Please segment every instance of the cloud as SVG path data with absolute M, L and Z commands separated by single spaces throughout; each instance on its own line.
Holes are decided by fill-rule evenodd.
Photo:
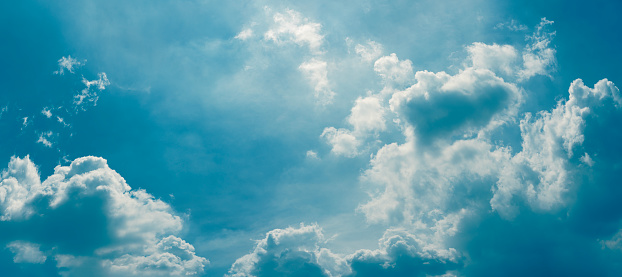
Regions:
M 305 77 L 309 80 L 310 84 L 314 86 L 315 96 L 319 103 L 323 105 L 330 104 L 334 98 L 335 94 L 330 88 L 328 78 L 327 64 L 325 61 L 319 60 L 315 58 L 303 63 L 299 66 L 299 70 L 305 75 Z
M 472 63 L 472 67 L 478 69 L 488 69 L 494 72 L 509 75 L 513 75 L 516 59 L 517 61 L 518 54 L 515 48 L 509 45 L 500 45 L 496 44 L 488 45 L 480 42 L 476 42 L 466 48 L 469 54 L 469 59 Z
M 351 113 L 347 120 L 353 127 L 355 132 L 359 133 L 362 132 L 369 132 L 382 131 L 386 129 L 385 122 L 385 109 L 382 104 L 382 99 L 372 96 L 362 97 L 357 98 L 354 105 L 351 110 Z
M 45 108 L 40 112 L 48 118 L 50 118 L 52 115 L 51 111 L 47 107 Z
M 47 258 L 43 252 L 39 250 L 40 245 L 35 244 L 27 242 L 19 241 L 15 241 L 8 244 L 7 248 L 15 255 L 13 261 L 16 263 L 30 263 L 41 264 L 45 262 Z
M 236 39 L 245 40 L 253 36 L 253 30 L 249 28 L 243 30 L 235 36 Z
M 525 25 L 521 24 L 517 21 L 514 19 L 509 20 L 511 21 L 502 22 L 495 25 L 494 29 L 507 29 L 511 31 L 525 31 L 529 28 Z
M 427 145 L 448 139 L 454 136 L 477 131 L 495 121 L 502 121 L 516 111 L 516 106 L 520 104 L 521 92 L 516 85 L 506 82 L 487 69 L 467 68 L 452 76 L 444 72 L 434 73 L 426 71 L 420 71 L 415 74 L 416 84 L 405 90 L 395 93 L 390 100 L 391 109 L 412 126 L 419 144 Z
M 380 247 L 375 250 L 359 250 L 347 257 L 353 272 L 352 276 L 429 276 L 446 274 L 449 271 L 462 267 L 463 259 L 457 251 L 452 248 L 444 249 L 440 248 L 436 245 L 431 245 L 420 238 L 403 229 L 388 229 L 379 241 Z
M 59 69 L 53 73 L 55 74 L 64 75 L 64 71 L 66 70 L 71 73 L 73 74 L 75 69 L 83 65 L 86 60 L 82 62 L 78 61 L 78 60 L 71 57 L 72 56 L 68 56 L 66 57 L 62 57 L 62 58 L 58 60 Z
M 382 57 L 377 60 L 374 64 L 374 70 L 378 75 L 382 77 L 385 83 L 391 86 L 401 86 L 406 85 L 413 80 L 414 75 L 413 74 L 412 62 L 408 60 L 399 61 L 396 54 L 392 53 L 391 55 Z
M 354 136 L 350 130 L 344 129 L 337 129 L 333 127 L 326 127 L 320 137 L 326 139 L 328 143 L 332 146 L 331 152 L 337 155 L 342 155 L 348 157 L 352 157 L 358 155 L 358 148 L 361 142 Z
M 559 101 L 554 110 L 540 112 L 534 120 L 530 113 L 520 122 L 522 141 L 522 151 L 513 157 L 509 166 L 505 168 L 501 175 L 490 205 L 501 214 L 507 217 L 511 217 L 516 214 L 517 208 L 512 199 L 516 197 L 523 197 L 535 210 L 550 210 L 567 204 L 567 193 L 575 185 L 570 161 L 577 147 L 583 144 L 584 140 L 583 131 L 586 125 L 586 118 L 592 114 L 595 109 L 606 107 L 617 109 L 622 105 L 622 101 L 619 91 L 615 85 L 606 79 L 601 80 L 591 88 L 584 85 L 582 79 L 577 79 L 570 85 L 568 101 Z M 583 157 L 582 161 L 591 166 L 594 162 Z M 589 153 L 585 153 L 584 157 L 589 157 Z
M 83 77 L 82 82 L 86 87 L 79 93 L 81 94 L 74 95 L 74 100 L 73 102 L 76 109 L 80 109 L 84 111 L 88 105 L 96 106 L 97 102 L 99 98 L 99 93 L 106 88 L 106 86 L 110 85 L 110 82 L 107 77 L 106 73 L 102 72 L 103 73 L 98 73 L 98 79 L 90 81 Z M 91 87 L 97 88 L 93 90 Z
M 370 62 L 374 61 L 379 58 L 382 54 L 384 50 L 383 51 L 383 46 L 379 43 L 370 40 L 365 44 L 367 45 L 358 44 L 354 47 L 355 53 L 360 56 L 362 60 L 366 62 Z
M 49 148 L 51 148 L 53 144 L 52 143 L 50 140 L 54 133 L 51 131 L 46 131 L 48 132 L 43 132 L 39 134 L 39 139 L 38 137 L 37 143 L 40 143 Z
M 89 156 L 74 160 L 69 166 L 57 166 L 51 175 L 42 183 L 35 165 L 26 157 L 22 159 L 13 157 L 7 169 L 3 172 L 0 187 L 0 207 L 2 207 L 2 220 L 11 226 L 22 226 L 28 230 L 27 234 L 11 233 L 9 229 L 4 233 L 5 237 L 15 237 L 19 240 L 25 235 L 31 239 L 27 240 L 50 250 L 50 255 L 54 256 L 61 273 L 71 276 L 88 272 L 114 276 L 161 276 L 201 274 L 208 261 L 196 255 L 193 246 L 176 236 L 182 229 L 182 218 L 174 213 L 169 205 L 157 199 L 143 190 L 132 190 L 118 173 L 108 167 L 106 160 Z
M 360 148 L 370 136 L 386 129 L 385 120 L 385 108 L 383 107 L 382 100 L 377 96 L 370 95 L 366 97 L 359 97 L 355 102 L 350 114 L 347 119 L 348 123 L 352 126 L 352 130 L 342 128 L 338 129 L 331 127 L 325 128 L 321 136 L 332 146 L 331 152 L 337 155 L 342 155 L 348 157 L 353 157 L 360 154 Z
M 324 40 L 324 36 L 320 34 L 321 28 L 321 24 L 311 21 L 298 12 L 293 10 L 288 9 L 283 13 L 275 13 L 272 18 L 274 24 L 269 30 L 264 33 L 264 39 L 268 41 L 273 41 L 277 43 L 289 42 L 293 42 L 301 46 L 307 46 L 311 52 L 317 54 L 321 52 L 321 47 Z
M 422 236 L 416 236 L 403 229 L 388 229 L 379 241 L 379 248 L 374 250 L 364 249 L 358 250 L 349 255 L 335 254 L 330 249 L 322 247 L 325 243 L 324 235 L 322 230 L 317 224 L 309 225 L 302 224 L 297 228 L 291 227 L 269 231 L 264 239 L 257 241 L 255 248 L 252 252 L 236 260 L 229 271 L 228 276 L 328 276 L 422 276 L 439 275 L 460 267 L 464 260 L 454 248 L 443 249 L 440 245 L 431 244 L 428 237 Z
M 307 225 L 301 224 L 299 228 L 290 227 L 283 229 L 275 229 L 267 233 L 264 239 L 257 241 L 255 248 L 252 252 L 236 260 L 229 271 L 228 276 L 296 276 L 300 275 L 311 276 L 342 276 L 351 272 L 344 258 L 334 254 L 329 250 L 320 246 L 326 242 L 322 230 L 317 224 Z
M 550 21 L 545 18 L 542 18 L 538 26 L 536 26 L 536 30 L 532 35 L 527 37 L 527 38 L 530 43 L 526 46 L 522 56 L 524 68 L 518 72 L 519 79 L 522 80 L 528 79 L 536 75 L 541 75 L 550 76 L 549 72 L 555 69 L 556 63 L 555 55 L 556 51 L 554 48 L 550 48 L 551 41 L 555 35 L 555 31 L 548 31 L 547 29 L 548 25 L 552 25 L 554 22 Z

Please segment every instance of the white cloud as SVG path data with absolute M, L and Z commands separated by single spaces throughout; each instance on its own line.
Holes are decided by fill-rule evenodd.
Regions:
M 413 126 L 418 143 L 429 144 L 439 142 L 439 139 L 448 139 L 453 136 L 478 131 L 491 123 L 504 120 L 516 112 L 517 107 L 520 103 L 521 91 L 513 84 L 506 82 L 487 69 L 467 68 L 452 76 L 444 72 L 434 73 L 426 71 L 420 71 L 415 74 L 416 84 L 403 91 L 395 92 L 390 101 L 390 107 L 398 116 Z
M 384 82 L 390 86 L 397 86 L 408 85 L 412 81 L 414 76 L 413 73 L 412 62 L 408 60 L 399 61 L 399 60 L 394 52 L 388 56 L 380 57 L 374 64 L 374 69 L 377 73 L 377 74 L 383 78 Z
M 317 160 L 319 159 L 317 152 L 316 152 L 312 150 L 308 150 L 306 153 L 306 157 L 310 159 Z
M 80 109 L 85 110 L 85 106 L 88 104 L 96 105 L 99 98 L 98 91 L 104 90 L 110 83 L 107 77 L 106 73 L 102 72 L 103 73 L 98 73 L 98 79 L 90 81 L 83 77 L 82 83 L 86 86 L 80 93 L 81 94 L 74 95 L 74 106 Z M 93 85 L 97 90 L 91 88 Z
M 344 129 L 337 129 L 333 127 L 326 127 L 320 137 L 326 139 L 329 144 L 332 145 L 332 152 L 337 155 L 343 155 L 347 157 L 355 157 L 358 153 L 358 148 L 360 143 L 350 130 Z
M 533 209 L 546 211 L 567 205 L 567 193 L 574 185 L 569 160 L 573 157 L 575 148 L 581 145 L 584 140 L 583 131 L 585 127 L 586 117 L 593 113 L 593 110 L 605 106 L 612 108 L 618 108 L 622 105 L 622 101 L 619 91 L 614 84 L 606 79 L 601 80 L 592 88 L 585 86 L 582 80 L 577 79 L 569 87 L 569 98 L 566 102 L 560 101 L 553 110 L 540 112 L 535 119 L 529 114 L 520 122 L 522 140 L 522 151 L 511 158 L 511 163 L 503 169 L 496 187 L 494 191 L 494 195 L 490 202 L 493 209 L 509 219 L 518 213 L 515 198 L 525 199 Z M 590 164 L 589 160 L 584 159 L 586 164 Z
M 496 73 L 501 73 L 509 75 L 513 74 L 515 65 L 518 55 L 516 49 L 509 45 L 497 45 L 499 44 L 488 45 L 480 42 L 476 42 L 466 48 L 469 54 L 469 60 L 471 61 L 474 68 L 488 69 Z
M 52 143 L 50 140 L 54 133 L 51 131 L 47 131 L 49 132 L 44 132 L 39 134 L 39 139 L 38 137 L 37 143 L 40 143 L 49 148 L 51 148 L 53 144 Z
M 105 244 L 101 245 L 94 241 L 84 242 L 88 245 L 95 243 L 95 248 L 87 251 L 95 255 L 88 257 L 77 255 L 63 245 L 74 242 L 80 237 L 70 238 L 72 242 L 62 241 L 68 239 L 62 236 L 46 241 L 35 241 L 55 250 L 53 254 L 63 261 L 58 264 L 59 268 L 67 267 L 72 268 L 96 264 L 96 270 L 106 272 L 116 276 L 190 275 L 202 273 L 207 260 L 196 255 L 192 246 L 176 236 L 182 229 L 182 219 L 174 213 L 169 205 L 142 190 L 132 190 L 118 173 L 108 167 L 106 160 L 90 156 L 74 160 L 69 166 L 57 166 L 53 174 L 41 184 L 37 169 L 29 158 L 11 158 L 8 169 L 3 172 L 0 184 L 0 206 L 2 210 L 2 220 L 19 220 L 14 224 L 28 224 L 35 213 L 37 218 L 54 217 L 55 210 L 62 209 L 66 212 L 78 206 L 89 206 L 83 203 L 100 203 L 101 206 L 80 211 L 84 213 L 92 213 L 95 219 L 100 212 L 105 218 L 106 238 L 100 238 Z M 87 225 L 76 225 L 75 228 L 85 228 L 84 232 L 90 232 Z M 55 238 L 52 234 L 46 237 Z
M 374 41 L 369 41 L 365 44 L 367 45 L 357 44 L 354 48 L 355 52 L 360 56 L 362 60 L 366 62 L 370 62 L 374 61 L 380 57 L 381 56 L 382 56 L 383 51 L 383 47 L 381 44 Z
M 342 155 L 348 157 L 353 157 L 360 154 L 359 149 L 370 135 L 386 129 L 385 120 L 385 109 L 382 104 L 382 99 L 376 96 L 368 96 L 364 98 L 360 97 L 356 100 L 347 121 L 354 128 L 351 130 L 342 128 L 338 129 L 331 127 L 325 128 L 321 136 L 332 146 L 332 152 L 337 155 Z
M 385 122 L 385 109 L 382 104 L 382 99 L 374 96 L 369 96 L 364 98 L 360 97 L 355 101 L 355 104 L 351 110 L 351 114 L 348 118 L 348 122 L 353 126 L 355 132 L 367 132 L 382 131 L 386 129 Z
M 534 33 L 530 36 L 527 37 L 530 44 L 527 45 L 522 55 L 524 68 L 517 73 L 520 80 L 528 79 L 536 75 L 541 75 L 550 76 L 549 72 L 555 69 L 556 63 L 555 55 L 556 51 L 554 48 L 550 48 L 551 41 L 555 35 L 555 31 L 551 32 L 547 30 L 547 26 L 555 23 L 544 18 L 542 18 Z
M 309 19 L 304 17 L 298 12 L 291 10 L 286 10 L 285 13 L 275 13 L 273 16 L 274 25 L 264 34 L 264 39 L 274 41 L 278 43 L 289 41 L 293 42 L 301 46 L 308 46 L 310 51 L 317 54 L 321 52 L 321 47 L 323 43 L 324 36 L 320 34 L 321 28 L 321 24 L 310 21 Z
M 45 262 L 47 258 L 44 253 L 40 249 L 40 245 L 22 241 L 15 241 L 8 244 L 7 248 L 15 255 L 13 261 L 16 263 L 34 263 L 41 264 Z
M 48 118 L 51 118 L 52 114 L 50 110 L 51 109 L 46 108 L 48 107 L 45 108 L 40 112 Z
M 307 225 L 301 224 L 299 228 L 290 227 L 283 229 L 275 229 L 267 233 L 264 239 L 257 241 L 255 248 L 252 252 L 236 260 L 229 271 L 228 276 L 234 277 L 251 276 L 294 276 L 300 274 L 315 276 L 342 276 L 351 272 L 345 259 L 339 255 L 333 254 L 330 250 L 321 247 L 325 242 L 322 229 L 317 224 Z
M 319 103 L 323 105 L 330 104 L 333 99 L 335 94 L 330 88 L 328 79 L 327 62 L 314 58 L 299 65 L 299 69 L 305 76 L 314 87 L 315 96 Z
M 75 59 L 70 56 L 66 56 L 68 57 L 62 57 L 62 58 L 58 60 L 59 69 L 53 73 L 56 74 L 63 75 L 65 70 L 73 74 L 75 69 L 80 66 L 84 65 L 85 59 L 82 63 L 76 59 Z
M 29 117 L 23 117 L 22 120 L 22 129 L 28 126 L 30 122 L 29 119 Z
M 498 23 L 499 24 L 495 25 L 494 29 L 507 29 L 511 31 L 525 31 L 529 28 L 525 25 L 521 24 L 517 21 L 515 19 L 511 19 L 510 21 Z
M 253 36 L 253 30 L 249 28 L 243 30 L 235 36 L 236 39 L 245 40 Z

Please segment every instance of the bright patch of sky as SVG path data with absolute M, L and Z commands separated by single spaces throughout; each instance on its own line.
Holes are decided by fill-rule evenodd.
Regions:
M 7 1 L 0 4 L 2 65 L 0 79 L 0 267 L 7 276 L 549 276 L 617 276 L 622 274 L 622 190 L 617 179 L 622 173 L 622 120 L 621 19 L 616 13 L 622 6 L 619 2 L 454 0 L 446 1 L 308 1 L 303 3 L 195 1 L 93 1 L 73 2 Z

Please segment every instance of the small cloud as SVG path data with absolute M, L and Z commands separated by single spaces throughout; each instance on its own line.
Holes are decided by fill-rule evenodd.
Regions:
M 324 36 L 320 34 L 321 24 L 315 22 L 311 22 L 308 18 L 304 18 L 300 13 L 292 10 L 287 10 L 286 13 L 275 13 L 273 17 L 274 22 L 274 26 L 264 34 L 264 39 L 273 41 L 279 43 L 286 41 L 290 41 L 302 46 L 306 44 L 313 53 L 320 53 L 320 48 L 323 43 Z
M 83 110 L 85 110 L 84 105 L 87 103 L 92 103 L 95 107 L 99 98 L 98 91 L 90 88 L 95 87 L 100 91 L 104 90 L 107 86 L 111 84 L 107 77 L 106 73 L 102 72 L 98 74 L 98 79 L 90 81 L 83 77 L 82 83 L 87 87 L 83 89 L 80 94 L 74 96 L 74 106 L 79 107 Z
M 30 122 L 29 119 L 29 117 L 23 117 L 22 120 L 22 129 L 28 126 Z
M 52 114 L 50 110 L 51 109 L 46 108 L 48 107 L 45 108 L 40 112 L 48 118 L 51 118 Z
M 324 105 L 332 103 L 335 93 L 330 89 L 328 80 L 327 63 L 324 61 L 314 58 L 309 61 L 305 62 L 299 66 L 299 70 L 304 74 L 312 85 L 314 85 L 315 95 L 319 102 Z
M 511 31 L 524 31 L 528 29 L 526 25 L 521 24 L 517 21 L 513 19 L 510 20 L 510 21 L 499 23 L 493 28 L 496 30 L 503 29 L 507 29 Z
M 252 29 L 248 28 L 243 30 L 235 36 L 235 38 L 241 40 L 245 40 L 253 36 L 253 32 Z
M 320 160 L 319 159 L 317 152 L 316 152 L 312 150 L 308 150 L 306 153 L 306 157 L 310 159 L 316 160 Z
M 7 247 L 14 255 L 13 261 L 16 263 L 29 263 L 42 264 L 46 261 L 46 257 L 42 251 L 40 251 L 40 245 L 27 242 L 15 241 L 8 244 Z
M 5 106 L 1 109 L 0 110 L 0 119 L 4 113 L 8 110 L 8 106 L 9 105 Z
M 81 62 L 76 59 L 73 58 L 69 55 L 58 60 L 59 70 L 55 71 L 54 70 L 54 74 L 63 75 L 65 70 L 73 74 L 74 73 L 74 69 L 83 65 L 86 61 Z
M 371 62 L 375 60 L 381 56 L 383 52 L 383 47 L 381 44 L 374 41 L 368 41 L 366 45 L 357 44 L 354 49 L 355 49 L 356 54 L 360 56 L 363 61 L 367 62 Z

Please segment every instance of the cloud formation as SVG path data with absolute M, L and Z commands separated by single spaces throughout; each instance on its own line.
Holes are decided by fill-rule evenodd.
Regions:
M 0 189 L 1 224 L 26 228 L 40 226 L 57 226 L 60 230 L 42 229 L 29 236 L 29 240 L 19 244 L 9 244 L 16 254 L 16 260 L 45 261 L 45 257 L 53 257 L 61 274 L 71 276 L 84 274 L 85 270 L 111 276 L 161 276 L 201 274 L 208 263 L 206 259 L 195 255 L 193 246 L 176 236 L 182 229 L 183 219 L 174 213 L 169 205 L 157 199 L 143 190 L 132 190 L 118 173 L 108 167 L 106 160 L 89 156 L 74 160 L 69 166 L 57 166 L 53 174 L 41 183 L 37 168 L 29 158 L 12 158 L 7 169 L 3 171 Z M 34 243 L 46 249 L 44 258 L 34 255 L 44 253 L 33 251 Z M 83 224 L 64 226 L 71 220 L 86 220 Z M 10 227 L 5 235 L 23 240 L 18 233 L 12 233 Z M 52 232 L 48 236 L 39 232 Z

